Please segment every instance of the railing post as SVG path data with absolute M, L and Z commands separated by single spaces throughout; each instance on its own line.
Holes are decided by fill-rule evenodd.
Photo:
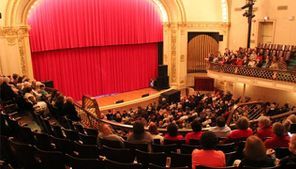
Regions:
M 88 113 L 86 113 L 87 117 L 88 120 L 91 128 L 93 128 L 93 124 L 90 118 Z
M 274 71 L 273 74 L 272 78 L 275 80 L 277 79 L 278 72 Z

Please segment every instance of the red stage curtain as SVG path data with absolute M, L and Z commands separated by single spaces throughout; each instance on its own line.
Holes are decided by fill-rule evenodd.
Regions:
M 53 51 L 41 52 L 36 52 L 32 57 L 35 77 L 38 77 L 38 80 L 46 80 L 50 79 L 54 80 L 56 88 L 62 91 L 65 95 L 70 96 L 76 99 L 81 99 L 82 94 L 87 94 L 91 96 L 128 91 L 148 87 L 150 79 L 155 77 L 156 73 L 157 61 L 157 57 L 150 57 L 157 55 L 157 44 L 144 44 L 142 45 L 114 46 L 100 47 L 92 47 Z
M 52 50 L 68 48 L 73 48 L 89 46 L 100 46 L 124 44 L 135 44 L 157 42 L 162 41 L 162 23 L 159 11 L 155 4 L 150 0 L 42 0 L 38 6 L 33 9 L 28 19 L 28 21 L 32 28 L 30 34 L 31 49 L 33 52 L 38 51 Z
M 36 8 L 32 9 L 28 21 L 31 26 L 30 35 L 30 41 L 34 74 L 35 80 L 54 80 L 55 86 L 66 95 L 71 96 L 75 99 L 81 99 L 82 94 L 88 94 L 92 96 L 133 90 L 148 87 L 150 79 L 155 77 L 157 73 L 157 42 L 162 41 L 162 23 L 160 13 L 152 0 L 48 0 L 42 0 Z

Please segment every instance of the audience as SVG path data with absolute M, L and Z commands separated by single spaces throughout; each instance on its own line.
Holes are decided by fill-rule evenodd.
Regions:
M 117 111 L 111 111 L 106 114 L 106 119 L 122 123 L 129 124 L 133 124 L 133 131 L 127 136 L 127 141 L 133 143 L 152 143 L 152 139 L 159 139 L 162 144 L 164 139 L 171 140 L 182 140 L 185 138 L 178 133 L 178 129 L 187 128 L 191 127 L 193 132 L 188 132 L 185 136 L 186 144 L 190 144 L 190 140 L 200 140 L 202 150 L 195 149 L 192 153 L 192 167 L 194 168 L 199 165 L 211 167 L 226 167 L 225 153 L 215 150 L 219 138 L 226 138 L 229 140 L 247 140 L 244 149 L 244 157 L 240 163 L 240 167 L 244 166 L 261 167 L 269 167 L 275 165 L 275 160 L 266 155 L 266 149 L 275 149 L 278 147 L 289 147 L 290 155 L 279 162 L 284 165 L 289 164 L 296 164 L 296 136 L 294 135 L 290 138 L 287 133 L 291 124 L 296 123 L 296 115 L 291 115 L 281 123 L 277 122 L 271 126 L 271 120 L 266 116 L 261 116 L 258 121 L 258 128 L 255 136 L 249 126 L 249 122 L 247 118 L 243 116 L 238 119 L 236 123 L 237 129 L 232 131 L 226 124 L 225 120 L 228 116 L 231 109 L 239 100 L 234 100 L 231 93 L 224 93 L 221 91 L 216 91 L 211 94 L 201 94 L 197 92 L 191 96 L 182 97 L 179 103 L 170 103 L 165 99 L 161 99 L 161 105 L 151 104 L 145 108 L 140 107 L 121 112 Z M 10 79 L 7 77 L 0 77 L 1 93 L 1 99 L 12 100 L 16 100 L 23 99 L 32 106 L 34 112 L 55 117 L 61 125 L 66 118 L 76 123 L 81 120 L 75 108 L 74 102 L 72 98 L 66 97 L 61 93 L 48 93 L 45 89 L 45 85 L 37 81 L 30 81 L 27 77 L 14 74 Z M 110 126 L 102 123 L 98 137 L 106 139 L 119 141 L 124 148 L 124 139 L 117 134 L 115 134 Z M 252 55 L 253 51 L 247 51 L 250 55 L 250 57 L 254 57 L 258 67 L 258 63 L 263 64 L 259 67 L 267 68 L 272 66 L 271 58 L 260 52 L 260 55 Z M 289 105 L 279 106 L 275 103 L 267 105 L 268 109 L 266 115 L 273 115 L 288 111 L 290 110 Z M 247 65 L 246 58 L 240 58 L 232 56 L 231 52 L 227 51 L 226 54 L 230 63 L 234 63 L 238 65 Z M 167 132 L 164 137 L 158 132 L 158 127 L 163 128 L 167 127 Z M 148 124 L 148 132 L 145 131 L 146 124 Z M 206 132 L 202 131 L 203 127 L 206 127 Z M 264 144 L 262 140 L 265 140 Z
M 229 134 L 231 131 L 231 129 L 226 125 L 225 118 L 224 118 L 220 116 L 220 117 L 217 118 L 216 121 L 217 126 L 210 128 L 210 131 L 214 132 L 217 137 L 220 138 L 226 138 Z
M 270 69 L 283 70 L 287 70 L 287 64 L 289 61 L 291 55 L 292 57 L 294 53 L 277 50 L 262 49 L 258 48 L 254 49 L 240 48 L 236 51 L 231 51 L 227 48 L 226 48 L 224 53 L 222 56 L 218 51 L 218 55 L 215 55 L 211 53 L 209 54 L 208 58 L 205 59 L 209 61 L 209 62 L 223 64 L 228 64 L 240 66 L 263 68 Z M 285 52 L 285 57 L 284 55 Z
M 164 139 L 171 140 L 182 140 L 183 138 L 183 136 L 179 134 L 178 133 L 178 126 L 177 128 L 176 124 L 172 123 L 168 125 L 167 129 L 167 133 L 164 137 Z
M 122 147 L 124 147 L 124 139 L 116 134 L 114 134 L 111 128 L 108 124 L 104 124 L 101 126 L 101 130 L 100 130 L 98 138 L 101 138 L 108 140 L 118 141 L 120 142 Z M 98 143 L 100 143 L 99 139 L 98 139 Z
M 144 124 L 140 121 L 136 121 L 133 125 L 133 132 L 128 135 L 127 140 L 128 142 L 135 143 L 140 143 L 138 144 L 147 143 L 151 143 L 153 139 L 152 135 L 148 132 L 147 133 L 144 129 Z
M 260 116 L 262 117 L 259 117 L 258 126 L 256 135 L 264 141 L 266 139 L 273 136 L 273 133 L 271 125 L 271 121 L 268 117 L 264 116 Z
M 226 161 L 225 154 L 221 151 L 215 150 L 215 148 L 218 142 L 218 139 L 214 133 L 210 131 L 209 131 L 202 134 L 200 142 L 201 142 L 202 149 L 195 149 L 192 153 L 192 169 L 195 169 L 197 165 L 198 166 L 215 167 L 225 167 L 226 165 Z
M 253 136 L 248 137 L 245 144 L 244 153 L 244 157 L 239 165 L 239 168 L 242 168 L 243 166 L 256 167 L 271 167 L 275 166 L 275 159 L 272 158 L 266 154 L 266 149 L 262 141 L 259 137 L 253 135 Z
M 187 133 L 185 137 L 186 144 L 189 144 L 190 142 L 190 140 L 200 140 L 201 136 L 203 132 L 202 131 L 202 126 L 199 121 L 200 120 L 195 119 L 191 124 L 192 132 Z
M 296 134 L 292 134 L 294 135 L 290 138 L 289 147 L 290 154 L 289 156 L 282 159 L 281 158 L 280 164 L 283 165 L 292 165 L 296 166 Z
M 264 143 L 266 147 L 266 148 L 270 148 L 274 149 L 280 147 L 288 147 L 289 141 L 289 137 L 285 131 L 285 129 L 283 125 L 281 123 L 277 122 L 275 124 L 274 122 L 272 129 L 274 134 L 272 138 L 267 139 Z
M 159 132 L 157 127 L 155 123 L 153 122 L 151 122 L 148 127 L 148 130 L 152 136 L 153 140 L 159 140 L 161 144 L 163 144 L 164 138 Z
M 242 117 L 237 121 L 236 125 L 237 129 L 230 132 L 229 136 L 228 134 L 228 139 L 233 140 L 238 140 L 245 139 L 252 135 L 253 134 L 252 129 L 249 128 L 249 122 L 247 118 L 246 117 Z

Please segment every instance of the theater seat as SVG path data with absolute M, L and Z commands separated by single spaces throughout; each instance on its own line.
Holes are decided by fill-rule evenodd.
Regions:
M 142 169 L 142 165 L 138 163 L 123 163 L 112 161 L 107 159 L 104 161 L 105 165 L 105 169 Z

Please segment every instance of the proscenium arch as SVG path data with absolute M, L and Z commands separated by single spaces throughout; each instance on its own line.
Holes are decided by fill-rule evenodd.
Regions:
M 4 22 L 6 27 L 15 26 L 21 26 L 28 25 L 27 20 L 29 13 L 31 9 L 32 8 L 42 0 L 8 0 L 5 11 L 5 20 Z M 185 10 L 184 8 L 181 0 L 172 1 L 170 0 L 152 0 L 158 7 L 162 13 L 162 18 L 168 18 L 162 21 L 165 22 L 169 23 L 173 22 L 178 22 L 185 23 L 186 21 Z

